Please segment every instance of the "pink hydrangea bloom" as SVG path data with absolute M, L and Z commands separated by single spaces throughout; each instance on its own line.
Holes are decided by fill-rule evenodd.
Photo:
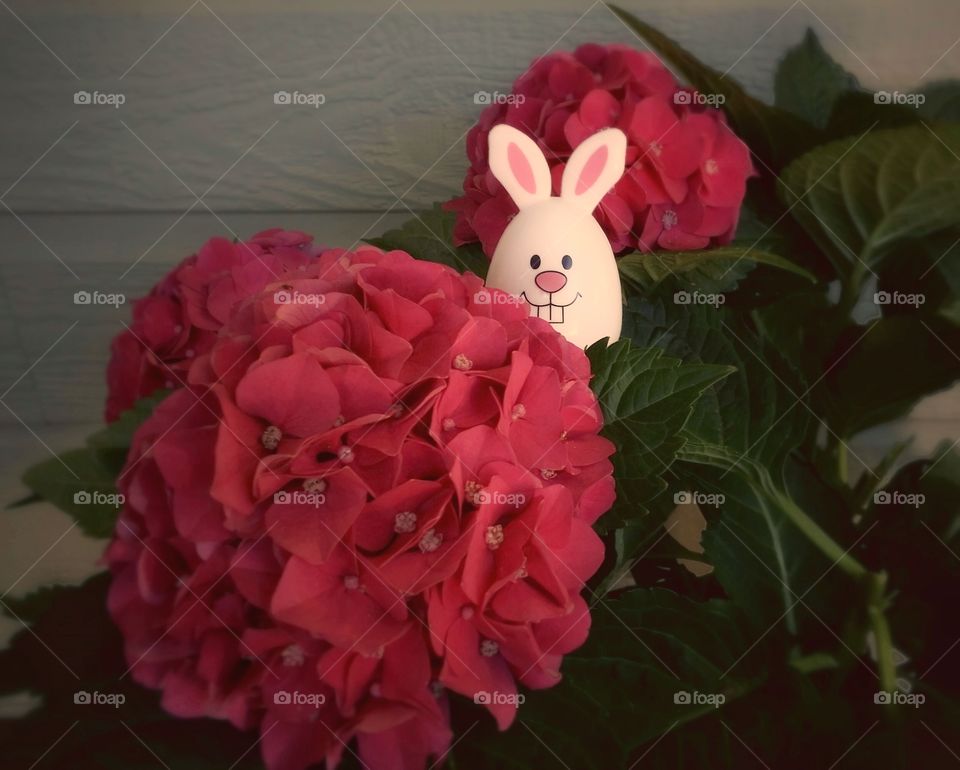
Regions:
M 691 250 L 731 241 L 736 227 L 747 180 L 754 172 L 748 149 L 731 131 L 722 112 L 705 105 L 696 93 L 682 87 L 653 54 L 618 45 L 587 44 L 572 53 L 555 52 L 539 59 L 513 84 L 514 99 L 488 106 L 467 136 L 466 145 L 470 165 L 463 184 L 464 195 L 445 204 L 458 214 L 454 234 L 456 245 L 477 241 L 490 257 L 508 223 L 518 210 L 489 168 L 487 141 L 490 128 L 503 122 L 524 131 L 538 142 L 550 165 L 557 195 L 564 165 L 580 142 L 602 128 L 617 127 L 627 135 L 626 173 L 594 211 L 615 251 Z
M 166 398 L 138 430 L 119 486 L 127 499 L 106 557 L 114 576 L 108 606 L 124 637 L 127 660 L 138 683 L 161 690 L 163 706 L 176 716 L 224 718 L 240 728 L 260 728 L 263 758 L 269 770 L 301 770 L 319 762 L 333 769 L 350 741 L 370 770 L 422 770 L 444 755 L 452 740 L 448 712 L 450 692 L 483 702 L 504 730 L 515 717 L 517 687 L 544 688 L 559 682 L 563 655 L 584 643 L 591 617 L 581 592 L 604 558 L 602 544 L 590 525 L 613 503 L 612 444 L 600 436 L 602 414 L 588 385 L 590 370 L 585 353 L 517 305 L 477 301 L 481 279 L 403 254 L 365 247 L 353 253 L 330 249 L 273 279 L 247 281 L 250 262 L 227 260 L 214 285 L 180 270 L 180 300 L 196 320 L 219 328 L 206 346 L 180 365 L 187 384 Z
M 131 327 L 113 340 L 107 374 L 108 393 L 105 413 L 106 421 L 113 421 L 139 399 L 159 389 L 179 387 L 192 358 L 207 352 L 238 301 L 292 270 L 299 269 L 320 251 L 312 243 L 312 237 L 300 232 L 272 229 L 257 234 L 247 242 L 235 243 L 224 238 L 212 238 L 194 255 L 181 263 L 153 288 L 150 294 L 135 303 Z

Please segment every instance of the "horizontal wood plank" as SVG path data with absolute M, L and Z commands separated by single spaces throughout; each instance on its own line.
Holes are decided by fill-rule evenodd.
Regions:
M 327 3 L 281 2 L 90 2 L 30 4 L 11 0 L 10 6 L 50 50 L 0 8 L 1 103 L 6 106 L 0 128 L 0 191 L 10 189 L 3 200 L 16 211 L 184 210 L 200 197 L 215 210 L 384 210 L 402 198 L 416 208 L 458 194 L 466 161 L 462 137 L 478 116 L 475 92 L 504 90 L 529 63 L 548 50 L 564 50 L 588 41 L 643 45 L 603 4 L 577 0 L 484 3 L 365 0 Z M 786 1 L 652 0 L 643 4 L 624 2 L 714 66 L 741 80 L 752 92 L 769 99 L 776 60 L 812 26 L 827 48 L 869 87 L 910 87 L 928 70 L 928 79 L 960 74 L 960 46 L 936 61 L 954 43 L 960 24 L 960 5 L 944 0 L 920 0 L 914 3 L 810 0 L 791 4 Z M 326 102 L 318 108 L 276 105 L 272 96 L 278 91 L 324 94 Z M 73 104 L 79 90 L 124 95 L 120 108 Z

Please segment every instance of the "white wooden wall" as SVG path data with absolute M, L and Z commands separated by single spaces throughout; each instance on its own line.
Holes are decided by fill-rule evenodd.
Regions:
M 17 478 L 22 467 L 77 442 L 100 418 L 107 347 L 129 310 L 74 306 L 72 293 L 83 288 L 140 295 L 169 267 L 213 234 L 245 236 L 270 225 L 312 230 L 323 243 L 346 245 L 397 224 L 412 209 L 457 194 L 465 163 L 462 138 L 477 114 L 475 91 L 505 89 L 524 67 L 547 50 L 568 49 L 587 41 L 641 44 L 602 4 L 591 0 L 335 0 L 327 3 L 302 0 L 80 0 L 76 2 L 1 0 L 0 15 L 0 389 L 10 410 L 0 408 L 4 463 L 0 477 L 0 504 L 21 494 Z M 960 76 L 960 5 L 954 0 L 623 0 L 622 4 L 767 99 L 775 61 L 810 25 L 829 51 L 869 87 L 906 88 L 918 81 Z M 90 572 L 99 547 L 68 530 L 64 516 L 35 505 L 0 517 L 0 593 L 13 584 L 16 595 L 50 578 L 74 580 Z M 868 462 L 896 435 L 918 435 L 917 453 L 929 452 L 938 438 L 960 433 L 960 398 L 944 393 L 920 406 L 909 420 L 865 437 L 856 450 Z M 320 108 L 274 105 L 275 90 L 325 94 Z M 124 94 L 120 108 L 73 104 L 79 90 Z

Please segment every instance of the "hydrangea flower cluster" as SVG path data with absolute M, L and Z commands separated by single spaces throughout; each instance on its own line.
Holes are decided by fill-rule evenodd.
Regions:
M 598 130 L 614 126 L 625 132 L 628 142 L 625 174 L 594 211 L 615 251 L 693 250 L 730 242 L 735 231 L 747 180 L 754 172 L 748 148 L 728 127 L 724 114 L 710 105 L 713 95 L 703 95 L 683 87 L 653 54 L 618 45 L 586 44 L 571 52 L 554 52 L 537 60 L 514 84 L 511 98 L 489 105 L 466 137 L 466 148 L 470 164 L 463 185 L 464 195 L 445 204 L 458 213 L 454 234 L 457 245 L 479 241 L 488 256 L 492 256 L 499 238 L 518 209 L 489 168 L 487 140 L 492 127 L 503 122 L 525 132 L 537 141 L 551 165 L 554 193 L 558 195 L 563 169 L 574 148 Z
M 321 250 L 312 243 L 312 237 L 302 232 L 273 229 L 259 233 L 246 242 L 233 242 L 224 238 L 212 238 L 196 253 L 179 264 L 153 288 L 149 295 L 134 304 L 132 325 L 113 340 L 107 373 L 108 393 L 105 414 L 107 422 L 113 421 L 140 398 L 162 388 L 173 389 L 179 385 L 193 358 L 207 353 L 214 343 L 218 331 L 231 316 L 235 305 L 279 275 L 305 267 Z
M 190 308 L 156 320 L 156 339 L 207 339 L 192 355 L 167 363 L 171 348 L 147 351 L 148 364 L 183 372 L 184 381 L 139 428 L 118 485 L 127 499 L 106 557 L 113 575 L 108 608 L 122 632 L 133 677 L 143 685 L 161 690 L 164 708 L 177 716 L 224 718 L 240 728 L 260 728 L 263 758 L 269 770 L 300 770 L 318 762 L 334 768 L 351 739 L 370 770 L 422 770 L 450 747 L 449 697 L 456 692 L 486 706 L 503 730 L 516 716 L 518 686 L 543 689 L 559 682 L 562 657 L 585 641 L 591 617 L 580 592 L 603 560 L 603 544 L 590 525 L 613 504 L 612 443 L 598 435 L 603 418 L 589 386 L 590 368 L 584 352 L 471 274 L 368 247 L 309 255 L 303 244 L 272 246 L 269 278 L 247 261 L 224 258 L 188 288 L 204 258 L 228 247 L 214 241 L 165 282 L 164 295 Z M 210 321 L 174 331 L 184 318 Z

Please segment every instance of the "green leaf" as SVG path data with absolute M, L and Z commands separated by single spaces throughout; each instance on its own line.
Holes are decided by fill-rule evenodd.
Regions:
M 618 489 L 618 497 L 615 507 L 605 518 L 605 525 L 634 519 L 646 512 L 650 503 L 667 485 L 663 479 L 684 441 L 680 434 L 692 415 L 695 403 L 708 387 L 733 372 L 731 367 L 706 364 L 687 364 L 665 355 L 659 348 L 637 348 L 628 340 L 621 340 L 609 346 L 602 340 L 587 349 L 593 372 L 591 385 L 604 413 L 605 423 L 603 434 L 618 447 L 613 459 Z
M 5 614 L 29 625 L 37 621 L 61 595 L 66 587 L 59 584 L 41 586 L 23 597 L 4 596 L 2 608 Z
M 824 132 L 824 141 L 858 136 L 870 130 L 895 128 L 919 124 L 922 117 L 918 110 L 907 106 L 898 104 L 878 103 L 873 92 L 866 91 L 850 91 L 839 94 L 836 98 L 830 118 Z
M 87 437 L 85 448 L 67 451 L 56 457 L 33 466 L 24 473 L 23 481 L 34 493 L 27 501 L 46 500 L 75 519 L 84 533 L 94 537 L 106 538 L 112 534 L 121 503 L 116 491 L 116 479 L 123 466 L 136 429 L 147 419 L 159 403 L 169 394 L 162 390 L 140 400 L 115 421 Z
M 114 421 L 87 437 L 86 445 L 95 452 L 100 463 L 111 470 L 116 477 L 122 472 L 135 432 L 145 420 L 149 417 L 160 402 L 170 394 L 168 390 L 158 390 L 149 396 L 138 400 L 132 408 L 124 412 Z
M 84 533 L 93 537 L 106 538 L 112 534 L 120 506 L 115 487 L 115 472 L 96 451 L 88 448 L 64 452 L 59 456 L 28 469 L 23 476 L 24 483 L 35 493 L 75 519 Z
M 843 438 L 906 414 L 920 398 L 948 387 L 960 378 L 960 362 L 953 351 L 960 350 L 960 326 L 936 317 L 923 318 L 913 315 L 896 315 L 879 319 L 864 327 L 852 326 L 843 333 L 831 357 L 835 363 L 824 378 L 823 386 L 815 391 L 815 409 L 826 416 L 833 430 Z
M 743 273 L 733 272 L 741 265 L 746 268 L 761 264 L 784 270 L 814 282 L 814 276 L 789 260 L 775 254 L 750 248 L 747 243 L 700 251 L 676 252 L 631 253 L 617 259 L 621 277 L 634 284 L 642 291 L 648 291 L 658 286 L 669 276 L 690 278 L 693 273 L 692 283 L 705 291 L 721 291 L 731 283 L 742 277 Z
M 796 635 L 803 620 L 819 623 L 809 615 L 811 611 L 827 620 L 841 622 L 832 612 L 828 585 L 819 580 L 831 567 L 831 561 L 819 551 L 791 521 L 774 496 L 766 493 L 772 482 L 763 470 L 756 479 L 741 467 L 734 474 L 701 467 L 697 475 L 701 493 L 723 495 L 715 515 L 708 514 L 708 525 L 702 539 L 707 560 L 714 565 L 715 574 L 725 591 L 750 618 L 758 629 L 764 631 L 782 620 L 787 631 Z M 817 490 L 816 480 L 802 476 L 808 488 L 804 491 L 819 517 L 829 519 L 826 511 L 842 510 L 841 500 L 830 500 L 826 490 Z M 794 474 L 800 473 L 791 465 Z
M 883 315 L 907 314 L 930 316 L 942 315 L 960 324 L 960 320 L 953 312 L 960 304 L 960 244 L 956 234 L 947 231 L 921 239 L 894 245 L 876 270 L 878 275 L 875 292 L 886 292 L 893 297 L 897 291 L 901 296 L 922 295 L 923 303 L 919 305 L 890 303 L 879 308 Z
M 776 172 L 793 158 L 815 145 L 818 140 L 816 129 L 781 108 L 769 106 L 751 96 L 733 79 L 704 64 L 664 34 L 615 5 L 610 5 L 611 10 L 632 30 L 646 41 L 669 62 L 695 87 L 703 93 L 724 95 L 723 109 L 727 114 L 736 133 L 765 164 Z
M 708 703 L 678 703 L 684 694 L 722 695 L 729 705 L 746 696 L 763 682 L 764 674 L 755 657 L 726 678 L 722 675 L 751 642 L 744 633 L 742 616 L 732 602 L 716 599 L 699 603 L 662 589 L 631 589 L 593 609 L 592 633 L 584 647 L 564 659 L 562 684 L 549 690 L 529 693 L 517 716 L 524 725 L 501 737 L 488 732 L 490 720 L 471 709 L 461 717 L 469 724 L 481 719 L 482 724 L 453 749 L 455 768 L 513 767 L 518 768 L 545 767 L 544 743 L 568 767 L 589 770 L 630 767 L 638 747 L 681 725 L 717 717 L 717 707 Z
M 821 129 L 826 127 L 837 98 L 842 94 L 860 88 L 856 78 L 836 63 L 824 49 L 813 30 L 808 28 L 802 42 L 788 51 L 782 60 L 776 72 L 774 84 L 776 105 L 792 113 Z
M 695 418 L 684 429 L 685 442 L 679 454 L 683 459 L 727 468 L 743 463 L 753 464 L 776 471 L 787 454 L 807 437 L 809 414 L 797 399 L 805 392 L 800 376 L 775 347 L 764 340 L 730 307 L 715 308 L 705 305 L 679 305 L 665 298 L 653 297 L 645 301 L 635 299 L 628 307 L 624 330 L 639 345 L 656 345 L 688 362 L 700 362 L 731 367 L 736 371 L 697 402 Z
M 951 79 L 931 82 L 924 85 L 920 92 L 924 97 L 924 104 L 920 105 L 918 111 L 927 121 L 941 121 L 960 122 L 960 80 Z
M 31 493 L 21 498 L 10 503 L 5 506 L 6 510 L 11 510 L 31 505 L 42 500 L 41 496 Z
M 862 527 L 871 526 L 869 536 L 863 538 L 862 559 L 875 568 L 884 568 L 896 593 L 889 611 L 893 632 L 893 644 L 910 658 L 910 669 L 922 675 L 917 683 L 957 691 L 957 670 L 944 655 L 960 636 L 960 615 L 956 611 L 956 587 L 960 549 L 960 454 L 947 442 L 932 453 L 931 459 L 912 462 L 899 469 L 870 502 Z
M 878 131 L 824 145 L 798 159 L 785 170 L 780 181 L 780 195 L 809 234 L 841 264 L 847 264 L 854 274 L 861 274 L 879 262 L 895 245 L 946 230 L 955 231 L 960 220 L 960 127 L 945 124 L 934 127 L 915 126 Z
M 448 265 L 460 272 L 471 271 L 482 278 L 486 276 L 489 263 L 479 244 L 470 244 L 459 247 L 453 246 L 453 231 L 457 214 L 442 209 L 440 204 L 435 204 L 431 210 L 417 214 L 397 228 L 389 231 L 377 238 L 368 239 L 370 243 L 385 250 L 404 250 L 416 258 Z
M 170 394 L 168 390 L 158 390 L 149 396 L 139 399 L 133 407 L 123 412 L 117 419 L 89 436 L 86 442 L 89 447 L 101 451 L 120 451 L 125 454 L 131 445 L 134 434 L 139 427 L 153 412 L 159 403 Z

